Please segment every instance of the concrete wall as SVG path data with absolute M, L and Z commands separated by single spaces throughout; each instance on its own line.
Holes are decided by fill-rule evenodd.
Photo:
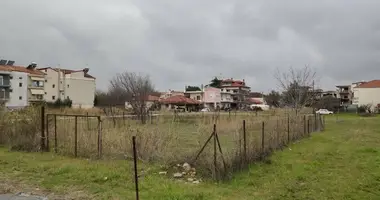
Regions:
M 27 73 L 19 72 L 11 72 L 11 75 L 14 77 L 10 80 L 12 92 L 10 92 L 10 97 L 9 101 L 5 104 L 8 107 L 23 107 L 28 106 L 28 88 L 27 90 L 28 84 L 28 75 Z M 21 86 L 20 88 L 20 84 L 21 82 Z
M 221 101 L 221 90 L 217 88 L 207 87 L 208 88 L 204 88 L 203 102 L 208 103 L 220 103 Z
M 363 105 L 372 104 L 373 108 L 377 106 L 377 104 L 380 104 L 380 88 L 354 88 L 354 93 L 355 95 L 353 104 L 359 105 L 359 106 Z
M 94 79 L 86 78 L 77 78 L 71 77 L 73 78 L 67 79 L 65 90 L 65 96 L 71 99 L 73 108 L 92 108 L 94 105 L 94 101 L 96 85 Z M 69 87 L 66 86 L 69 85 Z

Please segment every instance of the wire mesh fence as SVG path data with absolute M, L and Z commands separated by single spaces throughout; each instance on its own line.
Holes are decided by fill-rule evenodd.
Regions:
M 106 116 L 47 114 L 47 146 L 53 146 L 54 151 L 61 154 L 82 157 L 110 159 L 127 159 L 132 158 L 131 140 L 132 136 L 136 136 L 137 155 L 140 160 L 158 162 L 171 166 L 177 163 L 189 162 L 198 168 L 198 172 L 206 176 L 211 176 L 216 179 L 227 179 L 233 172 L 245 168 L 248 164 L 258 160 L 263 159 L 274 151 L 282 148 L 291 142 L 307 137 L 313 132 L 323 130 L 323 121 L 320 115 L 294 115 L 290 113 L 279 115 L 260 115 L 242 113 L 232 116 L 228 113 L 220 114 L 178 114 L 168 115 L 151 115 L 146 124 L 142 124 L 135 116 L 126 115 L 113 117 Z

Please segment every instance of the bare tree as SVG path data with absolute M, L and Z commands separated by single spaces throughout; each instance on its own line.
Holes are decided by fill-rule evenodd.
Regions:
M 110 86 L 109 93 L 114 93 L 111 95 L 116 97 L 118 102 L 124 102 L 128 101 L 130 104 L 134 112 L 138 117 L 142 123 L 146 123 L 147 116 L 148 114 L 148 110 L 146 106 L 146 102 L 149 95 L 154 91 L 154 87 L 148 75 L 137 74 L 132 72 L 123 72 L 125 73 L 120 73 L 115 76 L 110 82 Z
M 306 106 L 313 106 L 316 95 L 314 91 L 314 86 L 316 79 L 316 72 L 307 65 L 302 68 L 295 68 L 291 67 L 284 72 L 281 72 L 278 68 L 275 77 L 278 82 L 278 86 L 282 89 L 283 93 L 283 100 L 282 98 L 284 104 L 291 107 L 296 110 L 296 114 L 301 109 Z

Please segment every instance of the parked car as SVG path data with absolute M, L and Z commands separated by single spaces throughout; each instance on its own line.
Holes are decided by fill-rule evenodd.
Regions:
M 318 109 L 320 110 L 316 111 L 317 114 L 321 114 L 326 115 L 333 114 L 333 111 L 330 111 L 326 109 Z
M 200 111 L 203 112 L 210 112 L 210 109 L 208 108 L 204 108 Z

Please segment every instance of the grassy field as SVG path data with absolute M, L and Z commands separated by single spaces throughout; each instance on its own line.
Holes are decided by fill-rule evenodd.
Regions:
M 139 168 L 141 175 L 140 181 L 141 199 L 189 200 L 214 199 L 237 199 L 241 200 L 250 199 L 313 199 L 317 200 L 326 199 L 380 199 L 380 118 L 360 118 L 356 116 L 343 115 L 338 118 L 334 117 L 327 118 L 326 131 L 314 134 L 309 138 L 304 139 L 291 145 L 287 148 L 274 154 L 265 162 L 253 164 L 248 169 L 236 174 L 231 181 L 217 184 L 205 181 L 197 185 L 180 182 L 157 174 L 160 170 L 159 166 L 147 165 L 140 163 Z M 29 153 L 9 152 L 4 148 L 0 148 L 0 179 L 4 182 L 0 186 L 0 192 L 25 190 L 37 193 L 48 194 L 54 198 L 61 194 L 67 197 L 78 199 L 134 199 L 134 187 L 131 161 L 94 161 L 83 159 L 76 159 L 61 157 L 48 153 Z

